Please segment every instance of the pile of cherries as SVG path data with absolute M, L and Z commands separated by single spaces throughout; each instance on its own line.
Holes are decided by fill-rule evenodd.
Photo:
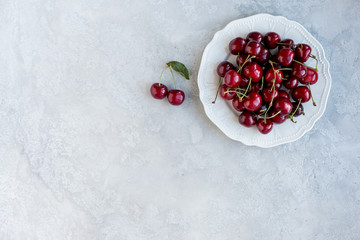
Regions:
M 258 32 L 250 32 L 245 39 L 240 37 L 233 39 L 229 44 L 229 49 L 231 54 L 236 55 L 236 64 L 226 61 L 221 62 L 217 68 L 217 72 L 220 77 L 219 85 L 214 104 L 219 93 L 224 100 L 231 100 L 234 109 L 240 112 L 239 119 L 240 124 L 249 127 L 255 125 L 261 133 L 266 134 L 270 132 L 273 127 L 273 123 L 280 124 L 284 122 L 288 119 L 296 123 L 293 118 L 304 113 L 304 108 L 302 104 L 307 102 L 312 98 L 313 105 L 316 106 L 311 91 L 310 85 L 315 84 L 318 80 L 317 66 L 318 64 L 317 58 L 311 53 L 311 46 L 301 43 L 296 45 L 292 39 L 281 39 L 278 33 L 272 32 L 268 32 L 264 36 Z M 310 58 L 316 59 L 316 67 L 314 68 L 304 64 Z

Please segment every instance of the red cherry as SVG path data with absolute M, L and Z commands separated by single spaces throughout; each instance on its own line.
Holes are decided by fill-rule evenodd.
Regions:
M 228 100 L 232 100 L 236 95 L 236 94 L 234 90 L 235 89 L 230 88 L 224 84 L 220 87 L 220 95 L 223 99 Z M 232 92 L 229 92 L 230 91 Z
M 311 98 L 311 94 L 309 89 L 305 86 L 299 86 L 293 90 L 292 94 L 292 98 L 297 102 L 299 102 L 301 98 L 301 101 L 303 103 L 308 102 Z
M 237 65 L 240 67 L 245 63 L 246 59 L 248 59 L 247 62 L 248 63 L 253 61 L 253 58 L 249 59 L 247 54 L 241 54 L 237 56 L 236 61 Z
M 280 114 L 283 115 L 287 115 L 291 113 L 292 109 L 292 104 L 290 100 L 285 98 L 279 98 L 275 101 L 274 106 L 274 111 L 276 112 L 280 111 Z
M 284 81 L 283 80 L 283 84 L 286 88 L 290 89 L 293 89 L 297 87 L 299 82 L 299 80 L 295 77 L 291 76 L 288 80 Z
M 253 112 L 259 110 L 262 104 L 262 99 L 260 94 L 256 92 L 250 92 L 247 97 L 243 99 L 243 103 L 246 110 L 251 111 Z
M 237 71 L 233 70 L 229 70 L 225 75 L 224 78 L 224 82 L 227 86 L 231 88 L 235 88 L 238 87 L 241 81 L 241 76 Z
M 248 111 L 247 112 L 246 110 L 242 112 L 239 117 L 239 123 L 243 125 L 243 126 L 250 127 L 256 124 L 256 121 L 252 113 Z
M 290 99 L 290 95 L 285 91 L 284 90 L 280 90 L 278 91 L 279 95 L 279 98 L 285 98 Z
M 258 130 L 263 134 L 267 134 L 271 131 L 273 126 L 273 122 L 269 119 L 259 119 L 256 124 Z
M 262 45 L 259 43 L 255 41 L 249 41 L 246 46 L 245 49 L 245 53 L 251 56 L 258 56 L 262 48 Z
M 159 83 L 155 83 L 151 85 L 150 91 L 152 96 L 156 99 L 162 99 L 166 97 L 168 93 L 168 88 L 163 84 Z
M 310 83 L 311 85 L 316 83 L 318 79 L 318 74 L 315 70 L 308 68 L 307 70 L 307 74 L 304 78 L 300 79 L 300 83 L 305 84 L 306 84 Z
M 265 81 L 272 83 L 273 83 L 273 82 L 275 78 L 275 83 L 281 83 L 283 79 L 283 72 L 280 70 L 276 68 L 270 68 L 265 74 Z
M 236 110 L 241 112 L 241 111 L 245 110 L 245 108 L 243 104 L 243 100 L 245 99 L 240 100 L 240 98 L 236 96 L 232 101 L 232 106 L 233 104 L 234 109 L 236 109 Z
M 242 76 L 241 81 L 239 85 L 239 87 L 243 88 L 247 87 L 248 84 L 250 80 L 248 77 Z
M 220 77 L 224 77 L 227 71 L 232 70 L 230 69 L 234 69 L 234 68 L 233 64 L 227 61 L 224 61 L 220 63 L 217 68 L 217 73 Z
M 289 48 L 284 48 L 280 50 L 279 51 L 277 55 L 277 61 L 281 66 L 286 67 L 290 66 L 292 63 L 295 56 L 295 54 L 293 50 Z
M 279 48 L 279 50 L 283 49 L 284 48 L 292 48 L 294 43 L 295 42 L 291 39 L 285 39 L 283 40 L 279 43 L 284 43 L 282 44 L 278 44 Z
M 261 83 L 257 82 L 258 83 L 252 83 L 251 86 L 250 92 L 259 92 L 261 88 Z
M 257 55 L 256 60 L 258 63 L 262 63 L 267 62 L 270 58 L 270 52 L 267 48 L 263 47 L 262 47 L 259 54 Z
M 257 32 L 251 32 L 247 35 L 246 40 L 249 41 L 255 41 L 259 43 L 261 43 L 263 39 L 263 35 L 262 37 L 261 33 Z
M 279 92 L 275 89 L 274 88 L 272 92 L 271 89 L 272 88 L 264 88 L 262 92 L 262 95 L 264 102 L 269 103 L 273 100 L 272 99 L 276 100 L 279 96 Z
M 275 87 L 276 90 L 279 90 L 281 88 L 282 84 L 283 83 L 275 83 L 274 87 Z M 272 88 L 273 84 L 274 83 L 266 82 L 265 83 L 265 87 Z
M 246 43 L 245 39 L 239 37 L 234 39 L 229 43 L 229 49 L 231 54 L 236 55 L 239 53 L 240 53 L 244 52 L 247 41 Z
M 264 36 L 264 40 L 265 46 L 266 46 L 271 49 L 273 49 L 277 47 L 277 42 L 280 42 L 281 40 L 280 35 L 274 32 L 269 32 Z
M 185 95 L 183 91 L 182 90 L 174 89 L 169 91 L 167 97 L 170 104 L 174 105 L 178 105 L 182 104 L 185 99 Z
M 294 62 L 292 66 L 292 76 L 293 76 L 300 79 L 305 77 L 307 75 L 308 69 L 307 67 L 299 63 Z
M 243 76 L 251 78 L 251 81 L 254 82 L 258 82 L 260 81 L 263 74 L 263 71 L 260 65 L 254 62 L 252 62 L 245 65 L 242 71 Z
M 293 111 L 294 115 L 292 116 L 298 116 L 302 114 L 303 114 L 304 110 L 303 106 L 300 102 L 299 108 L 298 105 L 298 102 L 292 102 L 293 106 Z M 296 112 L 294 114 L 295 109 L 296 111 Z M 296 110 L 296 109 L 298 106 L 298 109 Z
M 287 115 L 276 114 L 278 113 L 273 109 L 271 109 L 269 114 L 273 123 L 280 124 L 286 121 L 287 117 Z
M 298 44 L 295 49 L 295 59 L 301 62 L 306 62 L 308 59 L 311 53 L 311 47 L 309 45 L 305 44 Z

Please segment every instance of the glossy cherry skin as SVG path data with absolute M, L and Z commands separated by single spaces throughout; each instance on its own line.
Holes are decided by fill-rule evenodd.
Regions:
M 272 130 L 273 126 L 273 122 L 269 119 L 259 119 L 256 124 L 257 129 L 263 134 L 267 134 Z
M 256 124 L 256 120 L 251 112 L 245 110 L 245 111 L 242 112 L 239 116 L 239 123 L 244 126 L 246 127 L 250 127 Z
M 277 61 L 281 66 L 285 67 L 289 67 L 292 63 L 295 56 L 295 54 L 293 50 L 289 48 L 284 48 L 280 50 L 279 51 L 277 55 Z
M 297 87 L 299 83 L 299 80 L 295 77 L 291 76 L 290 78 L 285 81 L 283 81 L 283 85 L 287 88 L 289 89 L 293 89 Z
M 236 93 L 234 92 L 227 92 L 230 91 L 234 91 L 234 89 L 230 88 L 224 84 L 220 87 L 220 91 L 219 92 L 221 97 L 226 100 L 232 100 L 236 95 Z
M 250 80 L 248 77 L 242 76 L 241 83 L 240 81 L 239 87 L 244 88 L 246 88 Z
M 277 47 L 277 42 L 280 42 L 281 40 L 280 35 L 274 32 L 268 32 L 264 37 L 264 42 L 265 46 L 269 48 L 269 49 L 273 49 Z
M 246 40 L 249 41 L 255 41 L 259 43 L 261 43 L 263 39 L 263 37 L 261 33 L 257 32 L 251 32 L 247 35 Z
M 299 107 L 298 106 L 298 102 L 292 102 L 293 106 L 293 110 L 294 116 L 298 116 L 304 114 L 304 109 L 302 104 L 300 103 Z M 295 113 L 294 114 L 295 109 L 296 111 Z M 296 109 L 298 107 L 297 111 Z
M 262 92 L 262 96 L 263 100 L 265 103 L 269 103 L 274 99 L 273 101 L 277 99 L 279 96 L 279 92 L 275 89 L 274 88 L 272 92 L 271 89 L 272 88 L 264 88 Z
M 295 42 L 291 39 L 284 39 L 279 43 L 285 43 L 283 44 L 278 44 L 279 50 L 285 48 L 292 48 L 294 43 Z
M 257 62 L 261 64 L 262 63 L 267 62 L 270 58 L 270 52 L 267 48 L 263 47 L 262 46 L 260 53 L 257 55 L 256 60 Z
M 251 56 L 258 56 L 261 51 L 262 47 L 263 46 L 259 43 L 255 41 L 249 41 L 246 46 L 245 49 L 245 53 Z
M 261 88 L 261 83 L 257 82 L 258 83 L 251 83 L 251 87 L 250 92 L 259 92 Z
M 241 76 L 237 71 L 233 70 L 230 70 L 225 74 L 224 79 L 224 84 L 231 88 L 235 88 L 238 87 L 241 81 Z
M 280 90 L 278 91 L 279 95 L 279 98 L 285 98 L 290 99 L 290 95 L 285 91 L 284 90 Z
M 270 68 L 270 70 L 269 68 L 265 74 L 265 81 L 272 83 L 273 83 L 273 82 L 275 78 L 275 83 L 281 83 L 283 80 L 283 72 L 280 70 L 276 68 Z
M 282 84 L 283 83 L 275 83 L 274 87 L 275 87 L 276 90 L 279 90 L 281 88 Z M 265 87 L 272 88 L 273 84 L 274 83 L 269 82 L 265 82 Z
M 274 122 L 272 123 L 280 124 L 286 121 L 287 117 L 287 115 L 278 114 L 276 115 L 277 112 L 273 109 L 271 109 L 269 113 L 270 116 L 272 121 Z M 274 116 L 275 115 L 277 116 Z
M 242 71 L 242 74 L 246 77 L 252 78 L 251 79 L 251 81 L 254 82 L 258 82 L 260 81 L 263 74 L 263 72 L 262 67 L 258 64 L 254 62 L 252 62 L 245 65 Z
M 307 75 L 308 69 L 307 67 L 299 63 L 294 62 L 292 66 L 292 76 L 293 76 L 300 79 L 305 77 Z
M 301 98 L 301 104 L 302 103 L 308 102 L 311 98 L 311 93 L 309 89 L 305 86 L 299 86 L 293 90 L 292 94 L 292 98 L 297 102 L 299 102 Z
M 227 71 L 232 70 L 230 69 L 234 69 L 234 68 L 233 64 L 227 61 L 224 61 L 220 63 L 217 68 L 217 73 L 220 77 L 224 77 Z
M 310 55 L 312 50 L 310 46 L 306 44 L 298 44 L 295 49 L 295 59 L 301 62 L 306 62 L 308 59 Z
M 237 65 L 240 67 L 244 64 L 247 58 L 248 58 L 247 63 L 250 62 L 254 61 L 253 60 L 253 58 L 249 59 L 247 54 L 241 54 L 237 56 L 236 61 Z
M 166 97 L 168 93 L 168 88 L 163 84 L 159 83 L 155 83 L 151 85 L 150 91 L 152 96 L 156 99 L 162 99 Z
M 173 89 L 168 92 L 167 98 L 170 104 L 175 105 L 180 105 L 184 102 L 185 98 L 185 95 L 183 91 L 178 89 Z
M 246 43 L 247 43 L 244 38 L 239 37 L 234 39 L 229 43 L 229 49 L 231 54 L 236 55 L 239 53 L 243 53 L 245 49 Z
M 248 98 L 244 98 L 243 101 L 244 106 L 246 110 L 253 112 L 257 111 L 262 105 L 262 99 L 260 94 L 256 92 L 251 92 L 248 94 Z
M 291 113 L 292 109 L 292 104 L 290 100 L 285 98 L 279 98 L 275 101 L 274 106 L 274 111 L 276 112 L 281 111 L 280 114 L 283 115 L 287 115 Z
M 307 70 L 307 74 L 304 78 L 300 79 L 300 83 L 305 84 L 306 84 L 310 83 L 311 85 L 316 83 L 318 80 L 318 74 L 315 70 L 308 68 Z
M 234 109 L 241 112 L 241 111 L 245 110 L 245 108 L 243 104 L 244 97 L 241 101 L 240 98 L 236 96 L 232 101 L 232 106 L 233 104 Z

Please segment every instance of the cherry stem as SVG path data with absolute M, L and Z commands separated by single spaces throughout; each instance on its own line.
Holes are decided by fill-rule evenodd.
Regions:
M 290 118 L 292 122 L 297 123 L 297 121 L 294 121 L 293 118 L 294 115 L 297 111 L 301 103 L 302 100 L 301 97 L 296 108 L 289 117 Z
M 313 98 L 312 91 L 311 90 L 310 83 L 308 83 L 308 85 L 310 92 L 313 104 L 313 106 L 317 106 Z
M 318 71 L 317 68 L 313 68 L 305 64 L 294 59 L 293 60 L 293 61 L 300 64 L 305 66 L 310 69 L 311 69 L 317 72 Z
M 212 103 L 212 104 L 216 104 L 215 103 L 217 99 L 220 88 L 222 84 L 223 78 L 220 78 L 219 83 L 219 84 L 215 98 Z
M 261 86 L 260 91 L 264 90 L 263 89 L 264 77 L 265 76 L 262 76 L 261 81 Z
M 176 83 L 174 77 L 173 71 L 171 67 L 169 67 L 169 68 L 171 72 L 172 78 L 174 83 L 174 87 L 176 90 Z
M 318 71 L 318 60 L 315 55 L 311 54 L 310 53 L 310 57 L 316 60 L 316 71 Z
M 270 119 L 280 114 L 281 112 L 281 111 L 280 109 L 277 113 L 269 117 L 265 117 L 265 113 L 263 117 L 261 114 L 257 115 L 258 118 L 261 118 L 265 120 L 265 124 L 266 123 L 266 119 Z
M 291 68 L 281 68 L 281 70 L 286 70 L 284 71 L 289 70 L 294 70 Z
M 249 82 L 245 91 L 244 93 L 245 97 L 251 85 L 252 79 L 251 77 L 249 81 Z M 242 101 L 243 97 L 239 100 Z
M 170 67 L 168 66 L 164 68 L 161 73 L 159 81 L 159 87 L 161 82 L 162 76 L 163 74 L 166 69 Z
M 229 90 L 224 92 L 225 93 L 236 93 L 236 94 L 239 98 L 244 97 L 248 98 L 249 97 L 244 94 L 238 91 L 234 90 Z

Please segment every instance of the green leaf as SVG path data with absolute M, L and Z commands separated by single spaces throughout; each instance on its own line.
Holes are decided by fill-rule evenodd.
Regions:
M 167 63 L 168 66 L 172 68 L 172 69 L 180 74 L 188 80 L 189 80 L 189 72 L 187 68 L 186 69 L 185 65 L 177 61 L 171 61 Z

